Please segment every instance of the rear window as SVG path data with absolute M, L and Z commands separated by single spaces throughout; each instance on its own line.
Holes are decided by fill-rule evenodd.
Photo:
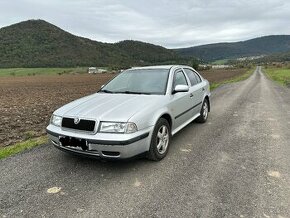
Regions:
M 193 86 L 197 84 L 199 80 L 198 81 L 195 74 L 196 73 L 189 69 L 184 69 L 184 70 L 190 81 L 192 87 Z

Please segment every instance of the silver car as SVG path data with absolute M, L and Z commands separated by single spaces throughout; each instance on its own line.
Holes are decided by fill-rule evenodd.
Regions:
M 146 154 L 147 158 L 154 160 L 160 160 L 166 156 L 170 145 L 171 137 L 195 119 L 201 123 L 206 122 L 210 108 L 210 91 L 209 82 L 202 77 L 199 73 L 192 68 L 187 66 L 182 66 L 155 66 L 132 68 L 124 71 L 118 75 L 101 88 L 97 93 L 91 95 L 74 101 L 60 108 L 54 112 L 47 128 L 47 132 L 51 141 L 55 147 L 63 151 L 86 156 L 119 159 L 129 158 L 141 154 Z

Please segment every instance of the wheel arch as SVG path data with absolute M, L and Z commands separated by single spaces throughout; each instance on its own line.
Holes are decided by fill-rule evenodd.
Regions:
M 211 107 L 210 102 L 209 96 L 207 94 L 204 99 L 205 100 L 207 100 L 208 104 L 208 111 L 210 112 Z
M 168 122 L 171 129 L 172 130 L 173 121 L 171 115 L 168 113 L 164 113 L 157 119 L 156 123 L 160 118 L 164 118 L 164 119 L 168 121 L 166 122 Z

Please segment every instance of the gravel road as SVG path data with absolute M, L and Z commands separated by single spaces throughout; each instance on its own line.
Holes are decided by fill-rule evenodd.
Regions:
M 151 162 L 144 159 L 139 159 L 127 161 L 108 162 L 71 156 L 61 152 L 50 145 L 43 145 L 28 151 L 0 161 L 0 217 L 140 217 L 290 217 L 290 89 L 284 88 L 267 79 L 259 66 L 252 76 L 247 80 L 237 83 L 225 85 L 215 90 L 212 94 L 212 110 L 208 122 L 204 124 L 193 123 L 174 136 L 168 155 L 162 162 Z

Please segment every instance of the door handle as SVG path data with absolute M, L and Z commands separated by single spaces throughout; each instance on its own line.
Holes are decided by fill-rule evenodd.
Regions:
M 193 93 L 190 93 L 190 98 L 194 97 L 193 96 Z
M 205 91 L 205 88 L 203 86 L 202 91 Z

